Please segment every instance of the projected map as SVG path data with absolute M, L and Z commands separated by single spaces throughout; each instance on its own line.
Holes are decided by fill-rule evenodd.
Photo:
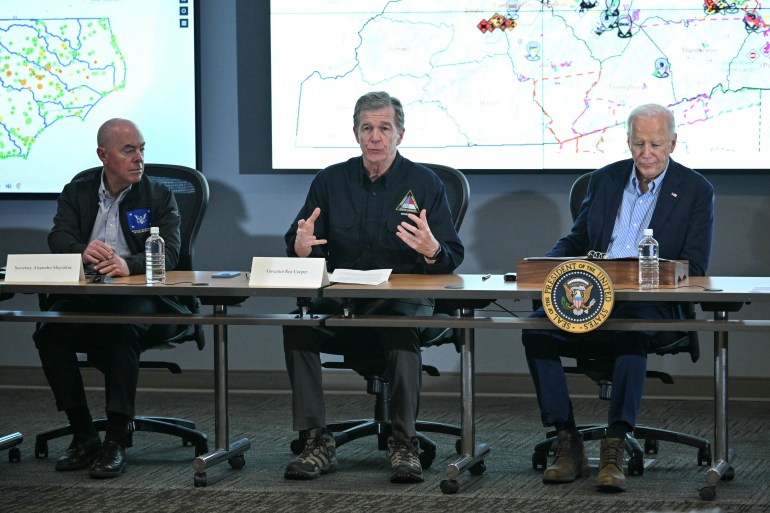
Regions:
M 101 165 L 96 153 L 96 133 L 102 122 L 115 117 L 128 118 L 139 126 L 147 143 L 146 161 L 197 167 L 197 116 L 194 0 L 0 0 L 2 7 L 0 11 L 0 193 L 58 193 L 79 171 Z
M 8 101 L 0 103 L 0 159 L 27 158 L 38 138 L 42 138 L 44 131 L 54 123 L 70 117 L 84 119 L 95 105 L 110 93 L 125 87 L 126 67 L 108 19 L 62 19 L 52 20 L 34 19 L 20 20 L 0 20 L 0 46 L 2 59 L 0 66 L 0 87 L 4 89 L 3 97 Z
M 670 106 L 677 119 L 678 144 L 674 158 L 696 169 L 767 169 L 770 158 L 770 105 L 763 109 L 770 83 L 770 11 L 757 0 L 624 0 L 534 0 L 514 2 L 459 0 L 296 0 L 291 2 L 271 1 L 273 121 L 273 168 L 316 169 L 354 155 L 357 147 L 352 131 L 352 110 L 356 98 L 368 90 L 386 90 L 404 102 L 407 131 L 400 150 L 412 160 L 447 163 L 461 169 L 591 169 L 630 155 L 626 146 L 626 118 L 633 107 L 650 101 Z

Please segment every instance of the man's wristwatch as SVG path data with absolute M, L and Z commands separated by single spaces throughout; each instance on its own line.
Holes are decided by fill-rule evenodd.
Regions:
M 443 251 L 441 246 L 439 243 L 439 246 L 437 250 L 433 256 L 427 258 L 430 260 L 437 261 L 440 257 Z

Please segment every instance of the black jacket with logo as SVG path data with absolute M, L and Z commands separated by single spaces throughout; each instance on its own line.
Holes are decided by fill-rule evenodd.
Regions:
M 285 237 L 288 256 L 296 256 L 294 245 L 298 221 L 309 217 L 317 206 L 322 211 L 315 223 L 315 236 L 320 239 L 327 239 L 328 244 L 315 246 L 309 257 L 326 257 L 329 271 L 339 268 L 363 270 L 380 269 L 392 269 L 395 274 L 447 274 L 452 272 L 463 262 L 464 248 L 454 228 L 445 189 L 441 180 L 427 167 L 414 163 L 398 154 L 389 171 L 372 183 L 364 170 L 362 156 L 322 169 L 314 178 L 305 202 Z M 434 264 L 427 264 L 422 256 L 399 239 L 396 234 L 398 225 L 409 218 L 405 217 L 409 211 L 418 216 L 422 209 L 426 210 L 428 224 L 434 236 L 441 246 L 444 255 Z
M 157 226 L 165 243 L 166 259 L 166 270 L 173 270 L 178 263 L 180 247 L 180 214 L 172 191 L 162 184 L 151 181 L 144 175 L 140 182 L 133 185 L 119 206 L 119 216 L 121 228 L 131 255 L 124 257 L 131 275 L 145 273 L 145 259 L 144 244 L 150 233 L 149 226 Z M 82 254 L 88 245 L 99 208 L 99 200 L 98 193 L 101 182 L 102 171 L 100 167 L 92 173 L 71 182 L 66 185 L 59 197 L 53 227 L 48 236 L 48 244 L 52 253 L 73 253 Z M 149 208 L 150 219 L 145 228 L 130 230 L 128 215 L 132 212 Z M 172 297 L 163 297 L 164 302 L 180 313 L 189 313 L 188 309 Z

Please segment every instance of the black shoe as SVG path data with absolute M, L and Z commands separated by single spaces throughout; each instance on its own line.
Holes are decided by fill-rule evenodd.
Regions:
M 66 452 L 57 461 L 55 467 L 56 471 L 64 471 L 84 469 L 93 463 L 101 446 L 101 441 L 98 434 L 93 436 L 75 436 Z
M 98 456 L 89 469 L 89 475 L 94 478 L 110 478 L 119 477 L 124 472 L 126 465 L 125 449 L 118 443 L 111 441 L 105 441 L 100 448 Z

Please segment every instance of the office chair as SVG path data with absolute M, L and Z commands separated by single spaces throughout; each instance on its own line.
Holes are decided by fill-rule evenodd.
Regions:
M 629 475 L 642 475 L 644 470 L 644 454 L 658 454 L 660 441 L 689 445 L 698 449 L 697 463 L 702 466 L 711 464 L 711 447 L 708 440 L 691 435 L 658 428 L 637 425 L 632 433 L 626 434 L 626 452 L 629 456 L 627 466 Z M 661 355 L 670 355 L 688 352 L 693 363 L 698 361 L 700 354 L 698 332 L 657 332 L 649 352 Z M 584 374 L 593 380 L 599 387 L 599 399 L 610 400 L 614 359 L 610 357 L 592 359 L 586 358 L 577 359 L 575 367 L 564 367 L 565 372 L 571 374 Z M 580 176 L 573 184 L 569 194 L 570 208 L 573 221 L 577 218 L 590 181 L 591 172 Z M 547 455 L 555 445 L 556 432 L 552 431 L 546 434 L 546 439 L 536 445 L 532 458 L 533 469 L 545 469 L 547 465 Z M 604 436 L 608 425 L 578 425 L 584 440 L 599 440 Z M 672 376 L 663 372 L 647 370 L 646 377 L 659 379 L 666 384 L 674 384 Z M 683 303 L 682 307 L 687 318 L 694 319 L 696 314 L 692 303 Z M 638 439 L 644 439 L 644 449 L 639 445 Z
M 352 369 L 367 381 L 367 393 L 375 396 L 374 415 L 372 419 L 347 420 L 328 424 L 327 428 L 334 433 L 337 447 L 353 440 L 372 435 L 377 436 L 379 450 L 387 450 L 387 441 L 391 431 L 390 424 L 390 385 L 385 377 L 385 355 L 368 351 L 359 353 L 343 352 L 344 362 L 323 362 L 322 367 L 332 369 Z M 467 210 L 470 190 L 467 179 L 460 171 L 446 166 L 434 164 L 423 164 L 434 172 L 444 183 L 455 230 L 459 231 L 462 221 Z M 415 423 L 420 447 L 419 459 L 424 469 L 429 468 L 436 455 L 436 444 L 421 432 L 430 432 L 461 436 L 461 427 L 444 423 L 419 421 Z M 421 332 L 420 339 L 421 347 L 428 347 L 452 342 L 460 352 L 460 340 L 455 330 L 448 328 L 426 328 Z M 437 300 L 434 310 L 434 316 L 448 317 L 457 315 L 457 307 L 447 302 Z M 296 439 L 291 442 L 291 449 L 294 454 L 299 454 L 305 446 L 304 440 Z M 439 371 L 434 366 L 422 365 L 423 372 L 430 376 L 440 376 Z M 323 351 L 338 355 L 331 345 Z M 460 442 L 458 438 L 455 448 L 459 454 Z
M 19 432 L 15 432 L 0 436 L 0 451 L 7 449 L 9 450 L 8 457 L 10 462 L 16 462 L 20 461 L 20 451 L 17 446 L 23 442 L 23 435 Z M 0 293 L 0 302 L 11 298 L 15 294 L 9 293 Z
M 208 205 L 209 189 L 206 178 L 197 170 L 177 165 L 145 164 L 144 173 L 150 180 L 162 183 L 173 191 L 181 215 L 180 234 L 181 241 L 179 259 L 176 270 L 193 271 L 194 244 Z M 135 431 L 155 432 L 180 437 L 184 446 L 194 445 L 195 457 L 208 452 L 207 435 L 197 430 L 194 422 L 185 419 L 149 416 L 136 416 L 129 429 L 129 438 L 128 447 L 132 446 L 132 436 Z M 205 343 L 203 327 L 199 325 L 188 325 L 186 329 L 152 349 L 173 349 L 177 344 L 194 340 L 199 350 L 203 350 Z M 71 426 L 67 426 L 36 435 L 35 454 L 40 459 L 48 456 L 48 440 L 72 434 Z M 173 374 L 181 374 L 181 368 L 174 362 L 140 360 L 140 368 L 165 368 Z M 199 311 L 200 303 L 196 297 L 179 297 L 181 301 L 194 313 Z M 101 172 L 102 167 L 96 167 L 80 172 L 74 177 L 73 181 Z M 93 423 L 97 431 L 105 431 L 107 424 L 106 418 L 96 418 Z M 87 360 L 79 361 L 79 367 L 94 367 L 95 365 Z

